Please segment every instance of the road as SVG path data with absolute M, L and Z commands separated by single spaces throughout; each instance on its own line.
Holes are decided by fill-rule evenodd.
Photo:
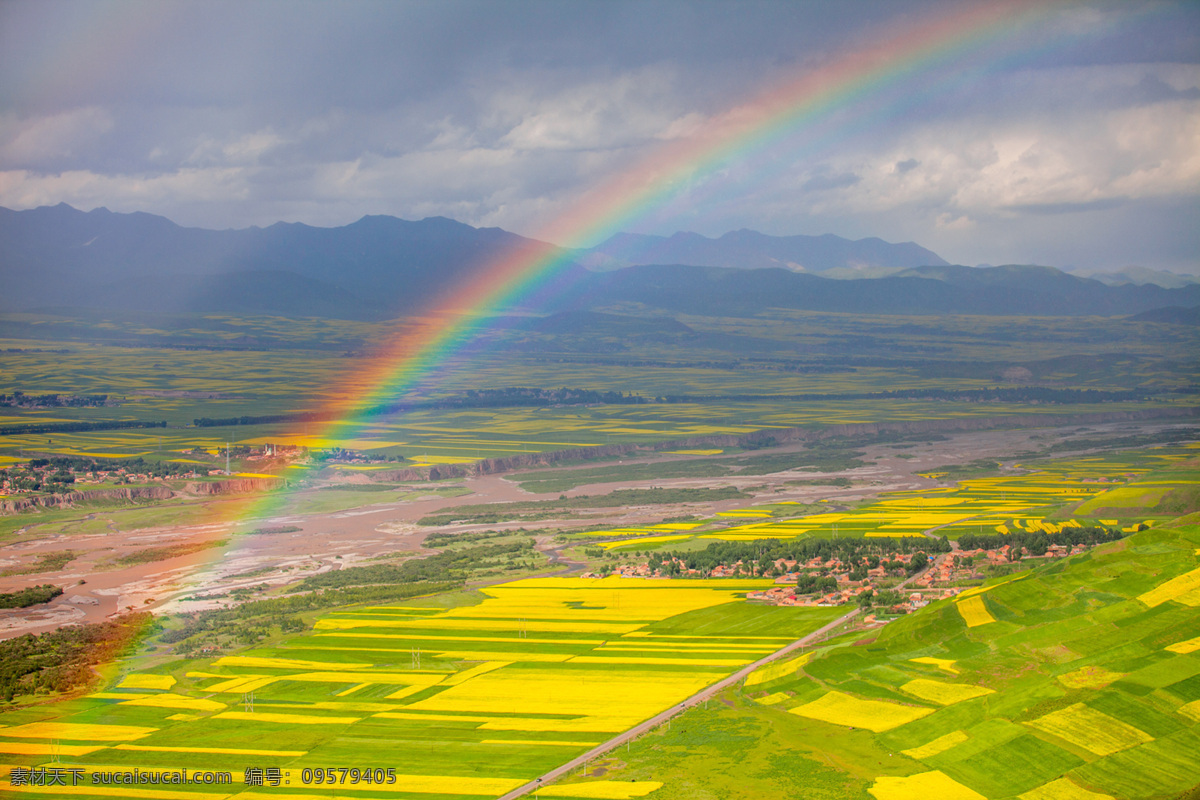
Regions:
M 702 690 L 697 694 L 601 744 L 572 760 L 501 796 L 496 800 L 516 800 L 543 786 L 547 785 L 615 748 L 644 734 L 738 682 L 760 667 L 820 640 L 829 632 L 848 621 L 860 613 L 860 609 L 856 608 L 819 629 L 752 663 L 726 678 Z M 896 586 L 897 591 L 927 572 L 928 568 L 906 578 Z
M 544 774 L 538 778 L 501 796 L 498 800 L 513 800 L 531 793 L 541 786 L 547 785 L 577 768 L 615 748 L 644 734 L 729 687 L 741 681 L 756 669 L 821 639 L 824 635 L 851 619 L 860 612 L 856 608 L 810 634 L 797 640 L 753 663 L 724 679 L 704 689 L 681 703 L 670 708 L 603 743 L 570 761 Z

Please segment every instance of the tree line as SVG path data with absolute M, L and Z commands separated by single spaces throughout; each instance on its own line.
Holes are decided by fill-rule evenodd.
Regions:
M 53 692 L 64 692 L 90 683 L 96 677 L 91 668 L 125 654 L 154 623 L 150 612 L 136 612 L 100 623 L 67 626 L 42 634 L 27 634 L 0 642 L 0 693 L 9 703 L 19 696 Z
M 761 572 L 780 559 L 802 563 L 815 558 L 825 561 L 836 560 L 861 567 L 862 575 L 859 579 L 865 578 L 867 569 L 890 563 L 910 570 L 915 562 L 922 565 L 911 571 L 916 572 L 927 563 L 927 556 L 920 558 L 923 554 L 950 552 L 951 546 L 946 539 L 873 537 L 832 539 L 812 538 L 793 540 L 760 539 L 749 542 L 712 542 L 703 551 L 685 552 L 666 551 L 649 555 L 651 569 L 676 560 L 682 561 L 686 569 L 694 569 L 706 574 L 719 566 L 730 567 L 737 563 L 758 565 Z M 886 562 L 881 559 L 890 554 L 914 554 L 907 565 L 899 562 Z
M 1113 529 L 1103 526 L 1063 527 L 1058 533 L 1048 533 L 1041 531 L 1017 531 L 1006 534 L 999 533 L 989 534 L 965 534 L 957 540 L 962 550 L 972 550 L 976 549 L 993 550 L 1008 545 L 1013 548 L 1020 548 L 1026 553 L 1036 556 L 1043 556 L 1052 545 L 1072 547 L 1076 545 L 1092 546 L 1118 540 L 1128 535 L 1118 529 Z
M 149 428 L 166 427 L 166 421 L 121 420 L 119 421 L 75 422 L 19 424 L 0 426 L 0 436 L 52 433 L 63 433 L 108 430 Z
M 25 588 L 14 592 L 0 593 L 0 608 L 24 608 L 47 602 L 64 593 L 62 588 L 49 584 L 45 584 Z

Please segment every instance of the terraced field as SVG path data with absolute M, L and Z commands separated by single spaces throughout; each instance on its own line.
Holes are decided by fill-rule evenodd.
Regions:
M 30 708 L 9 713 L 0 732 L 0 761 L 12 764 L 48 763 L 86 769 L 229 770 L 239 791 L 246 767 L 281 769 L 287 788 L 228 792 L 146 789 L 130 795 L 149 798 L 286 797 L 382 797 L 424 800 L 497 796 L 677 703 L 741 667 L 840 616 L 839 609 L 785 609 L 750 605 L 740 598 L 769 581 L 655 581 L 548 578 L 514 582 L 485 589 L 478 604 L 445 608 L 432 599 L 407 605 L 357 608 L 320 617 L 311 631 L 280 646 L 138 670 L 134 658 L 106 690 L 52 709 Z M 543 792 L 547 797 L 626 798 L 643 796 L 661 787 L 661 782 L 601 782 Z M 394 770 L 395 785 L 361 782 L 318 787 L 308 770 L 340 768 Z M 59 794 L 31 789 L 38 796 L 79 797 L 106 788 L 80 785 Z
M 653 776 L 666 784 L 656 798 L 773 796 L 807 776 L 808 797 L 895 800 L 911 798 L 968 798 L 1042 800 L 1061 798 L 1173 798 L 1200 782 L 1200 620 L 1194 586 L 1200 571 L 1200 519 L 1193 515 L 985 587 L 966 599 L 943 600 L 867 636 L 860 633 L 823 647 L 809 658 L 763 668 L 749 677 L 724 707 L 690 713 L 672 731 L 649 737 L 637 748 L 606 763 L 612 776 L 625 780 Z M 718 753 L 744 766 L 737 786 L 703 765 Z M 708 741 L 696 742 L 698 730 L 709 730 Z

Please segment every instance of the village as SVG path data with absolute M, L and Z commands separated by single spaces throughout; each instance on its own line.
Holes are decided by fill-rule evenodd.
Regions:
M 879 613 L 905 614 L 923 607 L 934 601 L 951 597 L 992 577 L 1086 551 L 1090 546 L 1051 544 L 1043 556 L 1028 555 L 1020 546 L 1007 544 L 991 549 L 958 549 L 930 556 L 925 553 L 889 553 L 885 556 L 846 560 L 816 556 L 804 562 L 781 558 L 763 565 L 738 561 L 706 570 L 688 568 L 683 558 L 672 556 L 659 562 L 623 563 L 602 571 L 585 573 L 583 578 L 598 578 L 611 575 L 633 578 L 661 579 L 774 577 L 775 587 L 747 593 L 747 599 L 782 606 L 832 607 L 854 603 L 864 607 L 872 607 Z
M 259 469 L 282 466 L 309 456 L 307 448 L 267 443 L 259 445 L 236 445 L 218 448 L 212 451 L 197 447 L 171 459 L 148 461 L 140 457 L 116 459 L 85 456 L 58 456 L 36 457 L 0 470 L 0 495 L 57 493 L 78 491 L 81 486 L 111 484 L 123 485 L 224 476 L 253 465 Z M 340 461 L 362 456 L 352 451 L 340 451 L 332 457 Z

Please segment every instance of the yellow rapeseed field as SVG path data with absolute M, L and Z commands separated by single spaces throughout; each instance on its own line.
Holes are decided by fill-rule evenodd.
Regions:
M 776 692 L 760 698 L 754 698 L 755 702 L 765 705 L 774 705 L 783 702 L 788 699 L 789 695 L 783 692 Z
M 478 678 L 447 689 L 434 696 L 409 705 L 413 710 L 505 713 L 516 715 L 532 714 L 587 715 L 651 715 L 651 711 L 662 709 L 691 695 L 720 678 L 725 672 L 686 671 L 593 670 L 565 671 L 532 669 L 506 670 L 492 672 Z
M 133 699 L 122 702 L 121 705 L 167 708 L 200 711 L 215 711 L 224 709 L 226 704 L 211 700 L 169 693 Z
M 886 731 L 933 713 L 933 709 L 909 706 L 885 701 L 860 699 L 841 692 L 831 691 L 817 700 L 789 710 L 790 713 L 835 724 L 867 729 L 877 733 Z
M 1136 598 L 1150 607 L 1155 607 L 1167 601 L 1175 601 L 1191 607 L 1200 606 L 1200 567 L 1167 581 L 1151 590 L 1140 595 Z
M 484 636 L 417 634 L 397 634 L 354 632 L 329 632 L 315 635 L 322 637 L 341 637 L 365 639 L 370 638 L 427 641 L 486 642 L 522 643 L 526 644 L 531 642 L 530 638 L 515 636 Z M 606 639 L 578 639 L 538 637 L 536 641 L 539 644 L 563 644 L 596 646 L 605 644 Z
M 545 579 L 534 579 L 483 589 L 488 598 L 480 604 L 451 610 L 432 620 L 414 620 L 412 624 L 429 622 L 438 625 L 465 619 L 475 621 L 526 619 L 532 625 L 534 621 L 551 622 L 570 620 L 573 625 L 586 625 L 592 620 L 609 624 L 622 621 L 648 622 L 737 600 L 740 587 L 721 585 L 713 586 L 663 587 L 661 582 L 618 578 L 586 581 L 582 586 L 567 578 L 561 586 L 543 584 Z
M 1097 688 L 1103 688 L 1123 677 L 1125 673 L 1114 672 L 1100 666 L 1089 665 L 1067 673 L 1057 676 L 1057 680 L 1064 686 L 1070 689 Z
M 1166 647 L 1166 650 L 1180 654 L 1188 654 L 1200 650 L 1200 636 L 1195 638 L 1178 642 Z
M 767 664 L 751 673 L 745 680 L 744 685 L 748 687 L 767 682 L 791 675 L 811 658 L 812 653 L 808 652 L 797 657 Z
M 635 623 L 592 622 L 585 620 L 574 621 L 567 618 L 551 620 L 525 618 L 524 622 L 517 622 L 522 617 L 518 616 L 494 619 L 479 619 L 440 617 L 433 619 L 419 619 L 405 620 L 404 627 L 418 629 L 422 628 L 447 629 L 516 631 L 521 630 L 528 632 L 621 634 L 636 630 L 642 625 Z M 324 618 L 316 621 L 314 631 L 345 630 L 364 627 L 396 627 L 395 620 L 339 618 Z
M 900 751 L 912 758 L 921 759 L 932 757 L 948 750 L 965 741 L 969 738 L 965 732 L 957 730 L 937 738 L 921 746 Z
M 511 662 L 524 662 L 561 663 L 569 660 L 573 657 L 568 654 L 531 651 L 526 652 L 500 651 L 468 650 L 441 650 L 435 653 L 436 657 L 443 660 L 466 661 L 491 661 L 506 659 Z
M 539 790 L 539 795 L 544 797 L 565 798 L 578 798 L 582 800 L 632 800 L 646 796 L 663 786 L 662 782 L 648 781 L 594 781 L 592 782 L 549 786 Z
M 931 665 L 955 675 L 959 674 L 959 670 L 954 667 L 955 661 L 950 659 L 942 659 L 934 657 L 918 657 L 910 659 L 911 662 Z
M 592 716 L 569 720 L 559 720 L 540 718 L 527 718 L 505 717 L 493 718 L 478 726 L 478 730 L 569 733 L 619 733 L 641 722 L 646 717 L 636 714 L 606 716 Z
M 940 771 L 936 770 L 904 777 L 878 777 L 868 792 L 879 800 L 930 800 L 934 797 L 938 800 L 988 800 L 984 796 L 959 783 Z
M 634 649 L 641 650 L 662 649 L 687 654 L 691 651 L 699 650 L 704 652 L 769 653 L 779 648 L 774 645 L 767 645 L 697 642 L 651 641 L 644 638 L 624 638 L 610 641 L 595 649 L 601 651 L 619 649 Z M 527 642 L 530 640 L 526 639 L 521 641 Z
M 968 627 L 976 627 L 996 621 L 984 605 L 983 598 L 979 596 L 974 596 L 954 603 Z
M 443 686 L 454 686 L 481 675 L 509 665 L 512 661 L 485 661 L 485 662 L 463 671 L 457 673 L 437 684 Z
M 205 692 L 226 693 L 243 693 L 257 690 L 279 679 L 274 676 L 250 675 L 246 676 L 237 676 L 223 680 L 204 689 Z M 206 675 L 201 676 L 189 672 L 189 677 L 210 677 Z
M 1064 777 L 1019 795 L 1020 800 L 1114 800 L 1113 796 L 1083 789 L 1069 779 Z
M 63 756 L 67 755 L 74 756 L 85 755 L 104 748 L 104 745 L 61 745 L 38 743 L 14 742 L 0 742 L 0 753 L 18 755 L 46 755 Z
M 0 736 L 22 738 L 108 741 L 132 741 L 148 735 L 158 730 L 158 728 L 137 726 L 78 723 L 46 722 L 38 722 L 0 729 Z
M 1148 734 L 1111 716 L 1091 708 L 1080 702 L 1063 709 L 1048 714 L 1025 724 L 1068 741 L 1099 756 L 1105 756 L 1154 740 Z
M 901 690 L 916 697 L 943 705 L 949 705 L 970 699 L 994 693 L 994 690 L 969 684 L 948 683 L 920 678 L 909 681 L 901 686 Z
M 172 688 L 176 682 L 175 678 L 169 675 L 139 674 L 132 674 L 127 676 L 117 685 L 121 688 L 167 690 Z
M 358 672 L 354 673 L 338 672 L 308 672 L 306 673 L 297 673 L 286 676 L 286 680 L 293 681 L 342 684 L 353 681 L 359 681 L 384 684 L 430 686 L 438 683 L 451 673 L 389 672 Z M 250 691 L 243 689 L 239 691 Z
M 743 658 L 735 659 L 697 656 L 692 658 L 647 656 L 621 656 L 594 655 L 590 656 L 576 656 L 569 659 L 572 663 L 595 664 L 661 665 L 688 666 L 740 666 L 746 664 L 751 659 Z
M 1200 700 L 1187 703 L 1178 709 L 1178 712 L 1200 723 Z

